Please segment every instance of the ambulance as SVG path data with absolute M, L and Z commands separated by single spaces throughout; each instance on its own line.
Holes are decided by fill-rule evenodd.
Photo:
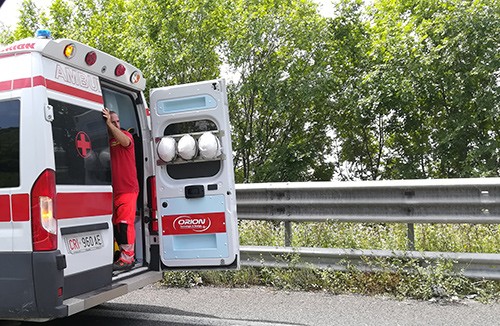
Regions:
M 239 249 L 230 127 L 225 81 L 220 79 L 154 89 L 150 90 L 149 107 L 143 93 L 147 82 L 138 68 L 113 56 L 81 43 L 67 39 L 52 40 L 48 31 L 40 30 L 33 37 L 0 47 L 0 319 L 43 321 L 72 315 L 162 279 L 163 270 L 239 269 Z M 118 113 L 121 127 L 133 134 L 140 191 L 136 211 L 136 256 L 134 269 L 116 274 L 112 269 L 114 250 L 111 173 L 107 128 L 102 116 L 103 106 Z

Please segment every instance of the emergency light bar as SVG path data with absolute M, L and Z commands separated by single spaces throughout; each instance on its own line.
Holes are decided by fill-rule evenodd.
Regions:
M 40 29 L 35 32 L 35 38 L 46 39 L 52 39 L 50 30 Z
M 4 47 L 0 47 L 0 55 L 9 55 L 17 53 L 34 52 L 40 52 L 43 56 L 55 59 L 60 61 L 65 60 L 66 64 L 70 65 L 77 69 L 83 70 L 94 75 L 128 86 L 144 91 L 146 83 L 140 70 L 130 64 L 111 55 L 76 41 L 67 39 L 52 39 L 51 32 L 45 29 L 40 29 L 35 32 L 34 38 L 29 38 L 18 41 Z

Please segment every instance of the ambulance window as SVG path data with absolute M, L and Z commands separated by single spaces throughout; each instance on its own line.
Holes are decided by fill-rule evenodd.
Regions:
M 217 126 L 213 121 L 209 120 L 198 120 L 194 121 L 190 121 L 186 122 L 175 123 L 168 125 L 164 132 L 164 136 L 173 135 L 178 135 L 182 134 L 199 132 L 212 131 L 217 130 Z
M 52 124 L 56 170 L 56 183 L 60 185 L 111 185 L 110 160 L 107 129 L 102 117 L 101 111 L 81 107 L 71 104 L 50 99 L 49 102 L 53 107 L 54 111 L 54 120 Z
M 108 109 L 117 113 L 120 120 L 120 124 L 121 128 L 128 130 L 133 134 L 138 132 L 137 124 L 137 120 L 135 114 L 135 106 L 134 102 L 132 98 L 129 94 L 122 93 L 109 89 L 103 88 L 103 92 L 104 104 Z
M 6 101 L 0 102 L 0 187 L 16 187 L 20 185 L 20 160 L 19 149 L 20 127 L 20 100 L 10 100 Z
M 212 161 L 200 161 L 181 164 L 172 164 L 166 166 L 167 172 L 170 177 L 174 179 L 185 179 L 209 177 L 215 176 L 221 169 L 221 160 L 214 160 Z M 203 132 L 208 131 L 213 131 L 217 130 L 217 126 L 213 121 L 204 119 L 206 120 L 200 120 L 174 123 L 167 126 L 164 131 L 164 136 L 173 135 L 179 135 Z

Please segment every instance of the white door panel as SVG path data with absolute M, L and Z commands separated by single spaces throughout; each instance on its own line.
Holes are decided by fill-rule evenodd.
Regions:
M 159 218 L 160 254 L 164 268 L 198 267 L 205 268 L 236 268 L 239 264 L 239 247 L 237 225 L 233 163 L 226 89 L 224 80 L 214 80 L 204 82 L 154 89 L 151 93 L 150 104 L 155 157 L 155 169 Z

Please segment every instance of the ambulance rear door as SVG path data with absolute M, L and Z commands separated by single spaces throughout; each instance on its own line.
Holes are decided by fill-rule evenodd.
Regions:
M 153 143 L 155 155 L 156 199 L 158 214 L 160 257 L 163 269 L 205 269 L 209 268 L 224 269 L 239 267 L 239 242 L 238 238 L 231 137 L 225 81 L 221 79 L 196 83 L 153 89 L 150 98 Z

